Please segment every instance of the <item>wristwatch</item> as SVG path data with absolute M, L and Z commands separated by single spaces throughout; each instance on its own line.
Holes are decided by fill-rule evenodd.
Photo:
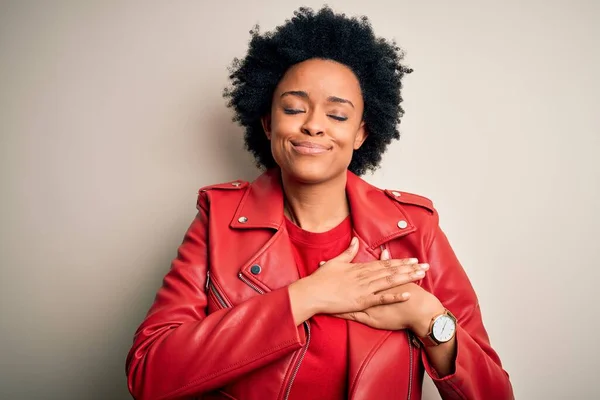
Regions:
M 445 310 L 444 313 L 436 315 L 432 319 L 429 330 L 427 335 L 419 338 L 425 347 L 432 347 L 449 341 L 456 335 L 456 319 L 449 310 Z

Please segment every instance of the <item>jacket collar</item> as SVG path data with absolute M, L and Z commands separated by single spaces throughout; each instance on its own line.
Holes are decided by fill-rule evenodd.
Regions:
M 384 191 L 373 186 L 351 172 L 347 170 L 346 192 L 350 207 L 354 231 L 372 250 L 386 242 L 415 231 L 416 229 L 409 216 L 389 191 Z M 267 171 L 250 184 L 237 209 L 230 225 L 234 229 L 257 229 L 266 228 L 279 230 L 284 221 L 283 203 L 284 198 L 279 168 L 275 168 Z

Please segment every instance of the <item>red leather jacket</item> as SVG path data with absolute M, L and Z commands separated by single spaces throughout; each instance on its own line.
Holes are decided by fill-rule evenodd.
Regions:
M 149 312 L 137 332 L 127 360 L 128 388 L 136 399 L 175 399 L 186 398 L 255 400 L 286 399 L 310 341 L 310 322 L 297 327 L 294 323 L 289 302 L 287 286 L 299 278 L 288 238 L 283 228 L 283 194 L 277 169 L 268 171 L 251 184 L 240 181 L 200 189 L 197 206 L 198 214 L 191 225 Z M 458 319 L 455 374 L 438 379 L 418 343 L 408 331 L 383 331 L 348 320 L 348 391 L 350 399 L 420 399 L 424 370 L 431 376 L 444 399 L 504 400 L 513 398 L 511 385 L 498 357 L 490 345 L 473 288 L 438 224 L 438 216 L 430 201 L 420 196 L 375 188 L 348 171 L 347 190 L 355 233 L 359 239 L 360 249 L 355 261 L 360 262 L 379 259 L 382 249 L 387 248 L 393 258 L 415 257 L 430 264 L 430 270 L 420 284 L 435 295 Z

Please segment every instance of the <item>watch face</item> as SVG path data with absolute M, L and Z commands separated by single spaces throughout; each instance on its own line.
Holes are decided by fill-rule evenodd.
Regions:
M 439 342 L 444 343 L 449 341 L 454 335 L 456 329 L 456 325 L 454 320 L 450 316 L 446 315 L 442 315 L 436 319 L 433 325 L 432 330 L 432 334 L 435 339 Z

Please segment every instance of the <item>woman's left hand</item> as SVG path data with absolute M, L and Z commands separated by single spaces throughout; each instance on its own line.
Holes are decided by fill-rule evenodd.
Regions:
M 445 309 L 441 302 L 433 295 L 414 283 L 410 283 L 396 287 L 384 291 L 381 293 L 408 293 L 410 297 L 407 301 L 393 304 L 376 306 L 368 308 L 362 311 L 340 314 L 335 315 L 338 317 L 359 322 L 377 329 L 388 330 L 393 330 L 410 329 L 418 336 L 425 336 L 429 330 L 432 318 L 444 312 Z M 381 258 L 385 259 L 386 253 Z
M 411 295 L 407 301 L 393 304 L 376 306 L 360 311 L 335 315 L 338 317 L 359 322 L 377 329 L 392 330 L 410 329 L 418 336 L 425 336 L 428 332 L 432 318 L 444 312 L 444 307 L 437 298 L 414 283 L 410 283 L 398 287 L 386 290 L 385 293 L 402 293 L 407 292 Z

